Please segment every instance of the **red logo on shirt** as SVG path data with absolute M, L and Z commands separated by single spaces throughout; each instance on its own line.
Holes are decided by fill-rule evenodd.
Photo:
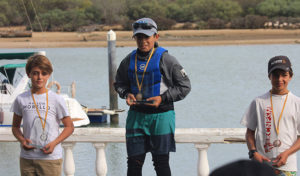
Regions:
M 270 152 L 273 148 L 274 148 L 272 143 L 270 142 L 271 138 L 272 121 L 272 109 L 271 107 L 267 107 L 265 117 L 265 134 L 266 132 L 265 137 L 266 135 L 264 147 L 266 153 Z

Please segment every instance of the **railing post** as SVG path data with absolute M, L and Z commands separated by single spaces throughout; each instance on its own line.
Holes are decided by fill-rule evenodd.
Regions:
M 65 142 L 61 144 L 64 149 L 64 174 L 67 176 L 74 176 L 75 172 L 75 166 L 72 150 L 75 144 L 76 143 L 70 142 Z
M 198 151 L 198 157 L 197 174 L 199 176 L 208 176 L 209 174 L 209 166 L 207 154 L 207 150 L 209 146 L 209 144 L 195 144 L 195 147 Z
M 105 148 L 106 144 L 104 143 L 95 143 L 93 144 L 96 149 L 96 161 L 95 165 L 96 163 L 95 169 L 96 167 L 96 175 L 99 176 L 106 176 L 107 172 L 107 165 L 106 161 Z
M 114 90 L 114 86 L 115 78 L 117 70 L 116 53 L 116 34 L 114 31 L 110 30 L 107 34 L 108 48 L 108 54 L 109 72 L 109 89 L 110 107 L 108 107 L 112 110 L 114 110 L 118 109 L 118 95 L 116 91 Z M 119 122 L 119 115 L 117 114 L 112 114 L 114 115 L 110 115 L 110 122 L 113 124 L 118 124 Z

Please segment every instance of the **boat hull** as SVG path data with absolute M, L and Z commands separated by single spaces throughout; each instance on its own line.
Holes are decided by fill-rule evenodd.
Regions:
M 67 96 L 65 95 L 63 96 L 66 102 L 69 113 L 72 121 L 73 121 L 74 127 L 77 127 L 86 126 L 90 124 L 90 121 L 87 115 L 83 110 L 81 106 L 76 99 L 70 98 Z M 1 110 L 0 108 L 0 127 L 11 127 L 12 125 L 13 116 L 13 112 L 10 112 L 8 107 L 6 107 L 4 111 L 3 109 Z M 62 124 L 61 125 L 62 127 Z
M 104 112 L 98 111 L 88 111 L 87 114 L 90 121 L 90 123 L 106 123 L 107 121 L 107 114 L 102 113 Z

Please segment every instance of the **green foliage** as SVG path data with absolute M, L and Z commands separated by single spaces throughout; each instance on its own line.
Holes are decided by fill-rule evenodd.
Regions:
M 243 10 L 242 16 L 244 17 L 245 16 L 251 14 L 255 14 L 256 12 L 256 6 L 260 3 L 264 1 L 265 0 L 232 0 L 237 2 L 238 2 L 238 3 L 241 7 Z
M 124 19 L 124 15 L 125 17 L 127 7 L 125 5 L 125 1 L 127 0 L 97 0 L 99 4 L 98 7 L 101 11 L 103 13 L 102 18 L 102 23 L 110 25 L 113 24 L 120 24 Z
M 272 18 L 273 17 L 283 16 L 287 17 L 290 16 L 295 17 L 300 15 L 300 1 L 298 0 L 265 0 L 257 5 L 257 8 L 258 14 L 267 16 Z
M 2 12 L 1 14 L 0 12 L 0 26 L 6 26 L 8 24 L 8 20 L 6 16 L 6 15 L 9 10 L 8 11 L 9 7 L 9 6 L 8 2 L 2 1 L 0 1 L 0 8 Z
M 48 31 L 52 31 L 50 30 L 57 29 L 62 23 L 63 25 L 64 11 L 60 9 L 55 9 L 53 10 L 52 10 L 42 14 L 40 17 L 41 25 L 43 29 L 43 30 Z M 33 27 L 35 31 L 40 31 L 41 29 L 39 27 L 38 21 L 36 21 Z
M 291 3 L 290 8 L 291 16 L 296 17 L 300 17 L 300 1 L 295 1 Z
M 227 1 L 221 0 L 199 0 L 197 1 L 193 1 L 195 2 L 191 5 L 193 13 L 197 16 L 197 20 L 203 20 L 207 21 L 208 19 L 213 18 L 221 19 L 227 21 L 232 18 L 236 16 L 238 16 L 242 13 L 242 9 L 238 3 L 230 0 L 225 0 Z
M 85 11 L 85 14 L 87 18 L 88 19 L 92 22 L 90 23 L 99 24 L 100 24 L 103 17 L 102 14 L 103 13 L 102 10 L 94 6 L 90 6 L 92 7 L 88 7 Z
M 20 25 L 25 23 L 26 22 L 22 19 L 25 17 L 22 12 L 25 10 L 20 10 L 20 7 L 22 7 L 17 0 L 9 0 L 11 1 L 5 0 L 0 0 L 0 10 L 1 8 L 0 15 L 1 17 L 0 22 L 1 24 L 6 26 L 13 25 Z
M 0 26 L 6 26 L 8 22 L 8 21 L 5 15 L 4 14 L 0 14 Z
M 136 1 L 138 2 L 133 4 L 129 6 L 128 5 L 128 9 L 126 13 L 129 18 L 130 19 L 134 19 L 134 20 L 145 17 L 153 18 L 156 17 L 162 17 L 166 16 L 165 10 L 166 9 L 157 2 L 159 1 L 155 1 L 148 1 L 142 2 Z
M 257 9 L 259 14 L 264 15 L 271 17 L 273 17 L 279 15 L 279 14 L 281 7 L 280 5 L 282 5 L 286 6 L 286 4 L 285 0 L 266 0 L 264 1 L 259 4 L 258 3 Z
M 60 9 L 55 9 L 41 15 L 40 19 L 43 30 L 50 31 L 73 31 L 77 30 L 80 26 L 87 25 L 86 15 L 85 14 L 82 10 L 77 9 L 67 10 L 69 11 L 64 11 Z M 41 30 L 36 20 L 33 27 L 35 31 L 39 31 Z
M 36 7 L 39 8 L 42 13 L 46 12 L 49 10 L 59 9 L 62 10 L 66 11 L 72 9 L 79 9 L 83 10 L 91 6 L 92 4 L 93 3 L 89 0 L 37 0 L 35 1 L 34 2 Z
M 41 30 L 39 26 L 38 19 L 40 20 L 43 30 L 50 31 L 55 31 L 59 30 L 66 31 L 72 31 L 77 30 L 80 26 L 94 24 L 105 24 L 107 25 L 118 24 L 122 25 L 125 29 L 129 30 L 133 21 L 143 17 L 149 17 L 156 20 L 160 29 L 171 29 L 176 22 L 185 23 L 184 28 L 197 28 L 201 29 L 206 28 L 222 28 L 230 26 L 233 28 L 257 28 L 262 26 L 262 22 L 269 19 L 275 19 L 281 17 L 292 17 L 297 20 L 300 15 L 300 0 L 30 0 L 26 1 L 14 0 L 0 0 L 0 26 L 29 25 L 31 22 L 34 30 Z
M 186 22 L 193 21 L 194 15 L 191 8 L 191 5 L 186 4 L 180 5 L 176 3 L 171 3 L 166 6 L 167 11 L 166 16 L 166 17 L 177 21 L 178 22 Z

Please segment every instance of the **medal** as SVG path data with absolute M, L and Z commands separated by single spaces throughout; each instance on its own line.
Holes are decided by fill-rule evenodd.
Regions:
M 280 140 L 276 140 L 273 142 L 273 146 L 276 147 L 280 147 L 281 145 L 281 141 Z
M 36 110 L 38 115 L 41 122 L 43 131 L 40 137 L 40 138 L 42 141 L 46 141 L 47 139 L 47 133 L 45 131 L 45 127 L 47 118 L 48 110 L 48 89 L 46 92 L 46 110 L 44 123 L 42 118 L 41 116 L 36 103 L 34 97 L 33 92 L 31 92 L 31 94 Z
M 283 113 L 286 103 L 286 102 L 288 98 L 288 94 L 287 94 L 284 102 L 283 107 L 280 114 L 277 125 L 276 124 L 274 113 L 273 108 L 272 98 L 272 94 L 270 90 L 270 100 L 272 112 L 273 122 L 274 122 L 275 130 L 278 138 L 279 134 L 279 127 L 280 121 L 282 118 Z M 278 139 L 274 141 L 273 144 L 274 147 L 280 147 L 281 145 L 281 141 Z
M 40 137 L 40 138 L 42 141 L 46 141 L 47 139 L 47 134 L 43 131 Z
M 155 49 L 152 49 L 151 53 L 148 59 L 145 67 L 143 73 L 141 83 L 139 80 L 137 73 L 137 55 L 136 53 L 135 60 L 135 72 L 136 80 L 138 88 L 138 93 L 136 95 L 136 100 L 141 101 L 143 98 L 142 91 L 141 91 L 144 78 L 145 73 L 147 69 L 149 63 L 151 59 Z
M 139 101 L 143 100 L 142 99 L 142 93 L 140 91 L 136 96 L 136 100 Z

